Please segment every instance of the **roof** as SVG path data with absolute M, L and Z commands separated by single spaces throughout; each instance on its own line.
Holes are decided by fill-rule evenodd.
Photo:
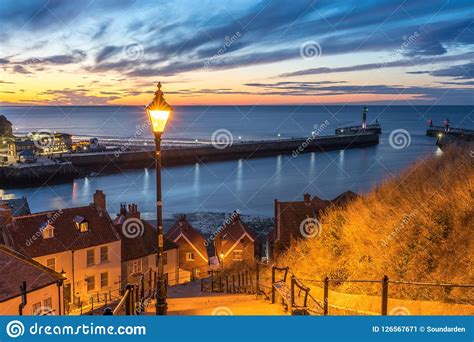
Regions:
M 0 245 L 0 274 L 8 274 L 8 281 L 0 281 L 0 302 L 3 302 L 21 295 L 20 286 L 24 280 L 26 281 L 27 289 L 27 293 L 56 283 L 64 279 L 60 274 L 17 252 L 3 245 Z
M 122 261 L 127 261 L 137 259 L 149 255 L 157 253 L 157 234 L 155 226 L 144 220 L 140 220 L 143 224 L 143 234 L 136 237 L 128 237 L 124 234 L 126 231 L 122 225 L 128 218 L 124 215 L 119 215 L 114 221 L 116 228 L 116 230 L 122 240 L 121 255 Z M 163 246 L 165 251 L 178 248 L 178 245 L 177 245 L 165 237 Z
M 226 256 L 233 250 L 241 239 L 248 237 L 253 243 L 259 236 L 252 230 L 241 220 L 240 215 L 234 213 L 230 221 L 225 224 L 219 231 L 216 235 L 214 241 L 216 251 L 216 255 L 220 255 L 222 252 Z
M 319 218 L 322 212 L 332 205 L 343 206 L 355 198 L 359 197 L 359 195 L 351 191 L 345 191 L 331 200 L 323 200 L 316 196 L 315 195 L 312 199 L 309 194 L 304 194 L 304 201 L 283 202 L 275 201 L 276 211 L 275 226 L 276 228 L 274 233 L 267 237 L 286 242 L 290 241 L 290 235 L 295 236 L 300 236 L 301 234 L 299 230 L 301 222 L 310 217 Z
M 14 216 L 21 216 L 31 214 L 31 213 L 28 202 L 25 196 L 20 198 L 14 199 L 0 199 L 0 205 L 2 204 L 6 204 L 11 208 L 13 217 Z
M 108 243 L 119 241 L 119 236 L 116 231 L 110 218 L 107 213 L 99 213 L 95 205 L 80 207 L 63 209 L 56 211 L 50 211 L 17 217 L 13 217 L 12 222 L 7 228 L 15 249 L 30 257 L 37 257 L 72 250 L 78 250 Z M 81 232 L 75 227 L 74 220 L 77 216 L 81 216 L 88 222 L 89 230 L 86 232 Z M 42 239 L 41 231 L 48 224 L 54 227 L 54 237 L 46 239 Z
M 189 244 L 201 255 L 208 261 L 208 255 L 206 245 L 206 241 L 202 235 L 189 223 L 183 214 L 166 233 L 166 238 L 174 242 L 180 246 L 185 241 Z

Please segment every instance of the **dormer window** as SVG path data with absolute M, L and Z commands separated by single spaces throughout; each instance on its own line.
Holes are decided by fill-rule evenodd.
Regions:
M 75 225 L 78 230 L 83 233 L 84 232 L 88 232 L 89 228 L 88 225 L 88 221 L 82 216 L 76 215 L 73 219 Z
M 46 223 L 42 225 L 41 231 L 43 239 L 47 239 L 55 237 L 54 236 L 54 227 L 51 225 Z

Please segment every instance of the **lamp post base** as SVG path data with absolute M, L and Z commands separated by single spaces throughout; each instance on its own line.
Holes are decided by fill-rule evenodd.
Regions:
M 156 303 L 155 307 L 156 311 L 156 315 L 167 315 L 167 312 L 168 306 L 166 302 L 164 303 Z

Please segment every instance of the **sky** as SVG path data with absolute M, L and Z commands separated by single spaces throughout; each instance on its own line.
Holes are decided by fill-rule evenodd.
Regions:
M 397 1 L 387 0 L 369 1 L 293 0 L 289 1 L 247 0 L 210 1 L 118 0 L 0 0 L 0 105 L 145 105 L 152 99 L 158 80 L 162 83 L 166 98 L 172 105 L 345 104 L 389 104 L 474 105 L 474 8 L 471 1 Z

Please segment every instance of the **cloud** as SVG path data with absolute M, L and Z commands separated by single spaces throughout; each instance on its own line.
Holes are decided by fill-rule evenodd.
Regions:
M 117 46 L 109 45 L 110 46 L 106 46 L 100 50 L 100 51 L 96 56 L 96 63 L 98 63 L 98 64 L 112 56 L 122 50 L 122 48 Z
M 424 70 L 406 72 L 412 74 L 429 74 L 436 77 L 451 77 L 455 79 L 474 79 L 474 61 L 466 64 L 447 67 L 448 68 L 439 69 L 430 71 Z M 453 84 L 458 84 L 457 82 Z
M 31 72 L 26 69 L 21 65 L 14 65 L 13 67 L 13 71 L 14 73 L 27 74 L 31 74 Z
M 386 68 L 405 67 L 412 67 L 420 65 L 425 65 L 437 63 L 459 61 L 474 58 L 474 53 L 471 52 L 457 55 L 430 57 L 423 57 L 399 59 L 394 61 L 387 61 L 383 63 L 371 63 L 355 65 L 344 67 L 338 67 L 334 68 L 324 67 L 306 69 L 282 74 L 278 77 L 287 77 L 302 76 L 350 72 L 357 71 L 374 70 Z M 421 73 L 429 73 L 424 71 L 413 71 L 408 73 L 416 74 Z
M 70 54 L 56 55 L 51 56 L 47 57 L 35 58 L 30 58 L 23 61 L 22 64 L 32 65 L 47 64 L 61 65 L 68 64 L 75 64 L 84 61 L 88 55 L 84 51 L 75 49 Z

